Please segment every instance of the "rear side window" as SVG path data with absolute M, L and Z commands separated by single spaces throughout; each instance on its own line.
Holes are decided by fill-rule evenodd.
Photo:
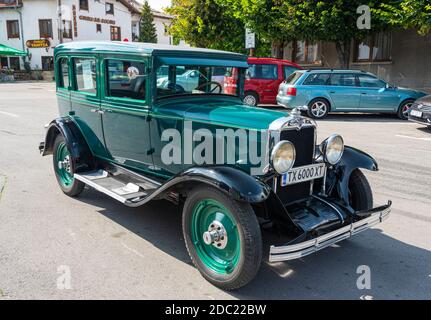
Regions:
M 303 85 L 327 85 L 330 77 L 330 74 L 324 73 L 316 73 L 308 76 L 306 80 L 304 81 Z
M 330 81 L 330 84 L 334 86 L 356 86 L 356 78 L 354 74 L 344 73 L 340 73 L 338 74 L 332 74 Z
M 69 78 L 69 72 L 68 59 L 66 58 L 61 58 L 59 61 L 59 73 L 60 79 L 59 77 L 60 82 L 59 86 L 63 88 L 68 89 L 70 85 Z
M 298 70 L 298 68 L 291 66 L 283 66 L 283 78 L 286 79 L 293 73 L 297 70 Z
M 296 83 L 301 77 L 303 74 L 303 72 L 295 72 L 286 78 L 285 83 L 292 85 Z
M 75 77 L 76 89 L 79 91 L 89 93 L 96 94 L 97 89 L 96 76 L 96 62 L 94 58 L 73 58 L 74 64 Z
M 270 64 L 250 64 L 250 65 L 247 71 L 247 76 L 252 79 L 278 79 L 278 65 Z
M 126 60 L 106 60 L 107 88 L 107 95 L 112 97 L 127 98 L 142 100 L 146 100 L 146 94 L 147 78 L 145 64 L 146 63 Z

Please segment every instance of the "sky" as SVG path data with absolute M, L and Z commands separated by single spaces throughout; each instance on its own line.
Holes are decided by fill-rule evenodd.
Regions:
M 159 11 L 162 11 L 162 8 L 165 7 L 169 6 L 171 4 L 171 0 L 148 0 L 149 3 L 151 7 L 152 8 Z M 145 0 L 138 0 L 139 2 L 143 2 Z

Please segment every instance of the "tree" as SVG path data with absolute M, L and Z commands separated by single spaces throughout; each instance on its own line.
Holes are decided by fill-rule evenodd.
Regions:
M 398 27 L 406 29 L 416 29 L 420 35 L 427 35 L 431 30 L 431 2 L 428 0 L 403 0 L 398 2 L 380 4 L 382 5 L 373 11 L 374 14 L 378 16 L 388 24 L 394 27 Z
M 359 29 L 356 22 L 360 16 L 357 12 L 358 6 L 367 5 L 372 9 L 377 8 L 383 3 L 394 2 L 390 0 L 304 0 L 216 0 L 228 4 L 232 14 L 236 17 L 241 18 L 245 23 L 262 36 L 271 39 L 275 42 L 285 43 L 287 41 L 299 40 L 318 41 L 326 41 L 335 43 L 341 67 L 347 68 L 350 60 L 352 39 L 362 39 L 368 35 L 389 28 L 388 24 L 378 15 L 371 17 L 371 29 Z
M 149 5 L 147 0 L 143 4 L 141 11 L 140 27 L 139 38 L 139 42 L 157 43 L 157 39 L 156 28 L 154 23 L 154 19 L 153 15 L 151 11 L 151 7 Z
M 193 46 L 245 53 L 245 27 L 243 21 L 232 15 L 228 10 L 227 3 L 219 2 L 215 0 L 173 0 L 171 7 L 166 9 L 167 12 L 175 17 L 169 29 L 170 34 L 176 39 L 181 39 Z M 268 55 L 270 47 L 268 42 L 258 38 L 261 45 L 257 53 L 259 55 Z

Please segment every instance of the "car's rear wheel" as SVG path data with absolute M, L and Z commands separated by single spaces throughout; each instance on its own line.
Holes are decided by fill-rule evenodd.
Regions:
M 403 120 L 407 120 L 410 109 L 412 106 L 414 102 L 414 100 L 407 100 L 403 102 L 399 107 L 397 114 L 398 117 Z
M 76 196 L 80 194 L 83 190 L 85 186 L 84 183 L 74 178 L 74 169 L 73 160 L 67 145 L 63 136 L 60 133 L 56 138 L 54 143 L 53 154 L 53 165 L 56 178 L 61 189 L 64 193 L 70 196 Z
M 243 100 L 244 104 L 248 105 L 249 106 L 257 106 L 259 102 L 259 98 L 257 94 L 253 92 L 246 92 Z
M 330 107 L 329 103 L 326 99 L 318 98 L 313 100 L 308 104 L 308 108 L 307 112 L 309 117 L 316 119 L 320 119 L 325 118 L 328 114 Z
M 350 206 L 356 211 L 369 210 L 373 208 L 373 197 L 372 190 L 368 181 L 364 174 L 358 169 L 357 169 L 352 172 L 350 177 L 349 184 L 349 198 Z
M 262 242 L 261 233 L 257 219 L 253 210 L 249 204 L 235 201 L 220 191 L 212 187 L 200 187 L 191 191 L 186 199 L 183 210 L 183 231 L 187 249 L 193 262 L 203 277 L 216 286 L 226 290 L 231 290 L 239 288 L 250 282 L 256 275 L 260 267 L 262 256 Z

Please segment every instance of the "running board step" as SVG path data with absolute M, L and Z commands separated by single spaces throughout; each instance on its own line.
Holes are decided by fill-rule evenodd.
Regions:
M 146 179 L 142 177 L 137 178 L 137 177 L 127 175 L 121 172 L 110 173 L 104 170 L 97 170 L 73 175 L 77 180 L 81 181 L 87 185 L 119 201 L 124 204 L 131 203 L 135 203 L 143 200 L 154 192 L 160 186 L 154 181 Z

